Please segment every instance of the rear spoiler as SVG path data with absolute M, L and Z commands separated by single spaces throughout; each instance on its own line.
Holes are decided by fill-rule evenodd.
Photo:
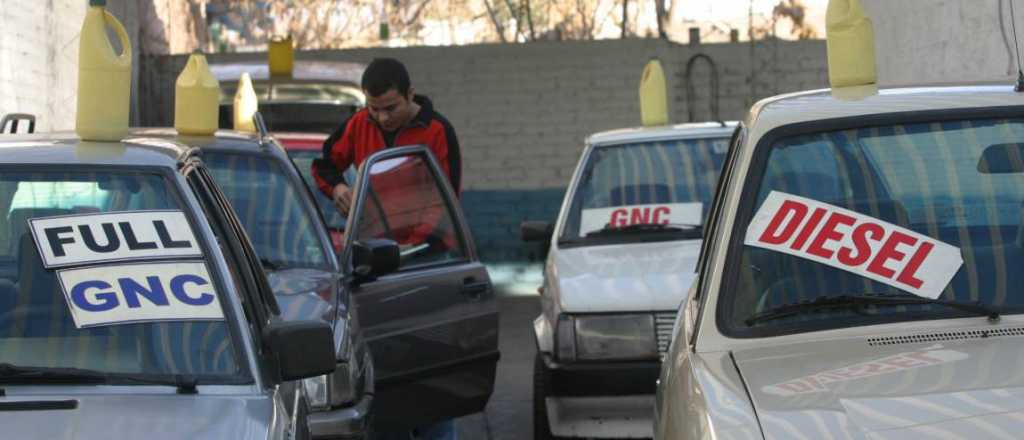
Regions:
M 35 132 L 36 117 L 34 115 L 21 113 L 12 113 L 4 116 L 0 122 L 0 134 L 17 134 L 19 125 L 19 121 L 28 121 L 28 133 L 30 134 Z M 10 124 L 10 128 L 8 132 L 8 124 Z

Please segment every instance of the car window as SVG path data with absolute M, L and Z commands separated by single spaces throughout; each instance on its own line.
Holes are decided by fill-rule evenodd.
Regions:
M 729 140 L 729 138 L 691 139 L 636 143 L 594 148 L 583 168 L 561 238 L 566 241 L 578 241 L 602 230 L 638 224 L 681 224 L 691 226 L 700 226 L 706 217 Z M 631 234 L 619 236 L 623 240 L 629 241 L 639 236 Z M 700 238 L 699 228 L 695 234 L 688 234 L 686 238 Z
M 29 367 L 80 368 L 110 373 L 154 376 L 193 375 L 202 383 L 239 383 L 251 381 L 239 361 L 239 355 L 217 299 L 222 287 L 210 275 L 202 258 L 201 245 L 194 237 L 174 187 L 163 175 L 138 172 L 90 171 L 65 172 L 0 169 L 0 236 L 5 244 L 0 247 L 0 362 Z M 176 252 L 175 248 L 195 249 L 198 253 Z M 43 227 L 48 224 L 65 224 L 71 226 Z M 169 259 L 163 254 L 180 256 Z M 107 257 L 121 254 L 121 259 Z
M 301 188 L 287 176 L 280 163 L 270 156 L 216 152 L 205 152 L 204 160 L 218 186 L 228 199 L 243 225 L 260 259 L 265 261 L 269 268 L 330 268 L 328 256 L 317 233 L 318 221 L 302 202 Z
M 1014 313 L 1024 307 L 1024 294 L 1016 288 L 1024 282 L 1018 267 L 1024 263 L 1024 167 L 1010 168 L 1002 158 L 994 160 L 1006 168 L 998 172 L 987 172 L 989 150 L 999 153 L 1024 140 L 1024 122 L 1017 120 L 969 120 L 938 123 L 907 124 L 804 135 L 782 139 L 770 145 L 763 179 L 747 182 L 745 193 L 758 195 L 752 212 L 741 212 L 739 218 L 755 218 L 737 231 L 745 236 L 733 289 L 722 290 L 728 325 L 739 332 L 774 327 L 860 325 L 873 322 L 940 316 L 959 312 L 939 305 L 913 305 L 862 310 L 826 310 L 750 324 L 745 319 L 777 306 L 839 295 L 932 295 L 940 299 L 996 305 Z M 767 210 L 778 200 L 786 200 L 792 209 Z
M 340 230 L 344 230 L 346 223 L 346 219 L 336 208 L 332 200 L 319 190 L 312 175 L 312 164 L 314 160 L 319 158 L 323 155 L 320 151 L 308 150 L 293 150 L 288 152 L 306 183 L 312 192 L 326 224 L 330 228 Z M 354 169 L 350 168 L 345 172 L 346 182 L 350 185 L 354 185 L 355 177 Z
M 372 164 L 369 170 L 364 203 L 356 227 L 356 240 L 364 240 L 381 238 L 393 240 L 399 244 L 402 254 L 400 269 L 459 260 L 465 257 L 464 245 L 453 221 L 453 215 L 442 193 L 438 182 L 423 155 L 413 154 L 379 161 Z

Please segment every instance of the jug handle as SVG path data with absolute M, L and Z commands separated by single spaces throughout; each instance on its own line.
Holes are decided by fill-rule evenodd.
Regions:
M 126 30 L 113 14 L 107 10 L 104 10 L 106 24 L 114 29 L 121 43 L 122 48 L 122 52 L 118 57 L 119 61 L 124 62 L 131 62 L 131 45 L 129 36 Z

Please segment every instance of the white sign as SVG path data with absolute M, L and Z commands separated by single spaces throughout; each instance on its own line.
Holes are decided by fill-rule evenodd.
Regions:
M 759 209 L 747 230 L 744 244 L 773 250 L 807 259 L 848 271 L 920 296 L 937 299 L 963 263 L 960 249 L 913 231 L 856 212 L 813 200 L 773 190 Z
M 77 328 L 143 322 L 164 321 L 223 320 L 224 316 L 215 290 L 204 262 L 164 262 L 157 263 L 116 265 L 57 270 L 58 278 Z
M 703 204 L 699 202 L 686 203 L 632 205 L 615 207 L 591 209 L 582 209 L 581 218 L 580 236 L 584 236 L 590 232 L 605 229 L 606 225 L 610 228 L 614 228 L 639 224 L 671 224 L 700 225 L 703 219 Z
M 182 257 L 202 257 L 202 252 L 185 216 L 181 211 L 131 211 L 107 213 L 61 216 L 29 219 L 30 227 L 45 267 L 50 268 L 89 263 L 123 261 L 149 258 Z

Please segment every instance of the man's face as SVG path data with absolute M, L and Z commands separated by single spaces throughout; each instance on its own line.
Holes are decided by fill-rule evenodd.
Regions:
M 386 131 L 396 131 L 410 121 L 413 116 L 411 101 L 408 97 L 402 96 L 397 90 L 392 88 L 379 96 L 371 96 L 367 91 L 367 108 L 371 117 Z M 411 89 L 409 95 L 413 95 Z

